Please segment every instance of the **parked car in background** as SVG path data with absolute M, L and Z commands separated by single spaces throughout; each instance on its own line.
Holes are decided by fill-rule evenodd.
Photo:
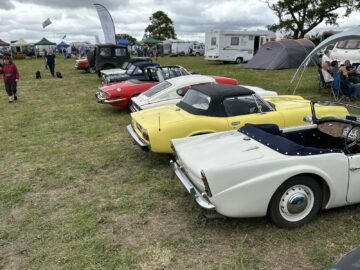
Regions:
M 154 108 L 137 112 L 131 113 L 131 125 L 128 125 L 127 129 L 137 144 L 144 150 L 149 150 L 160 153 L 171 153 L 170 140 L 177 138 L 188 137 L 208 133 L 212 133 L 240 128 L 246 123 L 253 123 L 257 124 L 270 123 L 274 123 L 282 127 L 293 126 L 303 124 L 303 117 L 307 115 L 311 115 L 310 108 L 310 101 L 306 100 L 299 96 L 279 96 L 261 97 L 251 90 L 237 85 L 213 84 L 207 84 L 189 89 L 182 100 L 178 104 Z M 321 108 L 320 112 L 327 109 Z
M 239 130 L 173 140 L 172 144 L 175 159 L 173 166 L 175 173 L 185 187 L 195 198 L 197 203 L 204 208 L 212 209 L 225 216 L 238 218 L 267 216 L 278 226 L 288 228 L 298 227 L 313 220 L 321 209 L 328 209 L 360 202 L 360 106 L 335 102 L 323 102 L 315 101 L 311 103 L 313 124 L 280 129 L 275 124 L 261 125 L 247 124 Z
M 99 91 L 95 95 L 98 102 L 104 104 L 108 104 L 122 108 L 130 108 L 132 103 L 131 98 L 147 90 L 158 83 L 163 81 L 166 79 L 174 77 L 188 75 L 189 73 L 185 68 L 178 66 L 165 66 L 161 67 L 157 66 L 147 66 L 144 72 L 149 80 L 130 79 L 125 81 L 112 83 L 99 87 Z M 132 64 L 134 65 L 142 63 L 142 62 Z
M 199 85 L 210 84 L 228 84 L 237 85 L 238 83 L 236 79 L 229 78 L 225 77 L 216 76 L 194 75 L 185 76 L 169 79 L 164 81 L 154 86 L 148 90 L 139 95 L 132 98 L 132 104 L 131 108 L 130 108 L 133 112 L 151 108 L 178 103 L 183 97 L 189 89 Z M 261 88 L 249 86 L 245 87 L 252 90 L 258 94 L 262 91 L 266 91 L 266 95 L 277 95 L 276 92 L 271 91 L 267 91 Z
M 335 46 L 332 50 L 330 55 L 330 59 L 331 58 L 340 62 L 341 63 L 345 62 L 345 60 L 350 60 L 352 64 L 353 63 L 360 63 L 360 40 L 356 39 L 352 39 L 354 40 L 348 40 L 337 42 Z
M 205 45 L 202 43 L 195 42 L 190 46 L 189 51 L 189 55 L 198 56 L 203 56 L 205 52 Z
M 77 59 L 75 62 L 74 68 L 80 70 L 84 70 L 91 73 L 91 72 L 95 71 L 94 70 L 90 68 L 89 63 L 87 59 L 88 58 L 85 58 L 81 59 Z
M 89 64 L 90 68 L 94 69 L 100 77 L 100 71 L 102 70 L 116 68 L 120 68 L 124 62 L 130 59 L 130 54 L 129 54 L 127 46 L 110 44 L 97 44 L 94 49 L 88 52 L 87 57 Z

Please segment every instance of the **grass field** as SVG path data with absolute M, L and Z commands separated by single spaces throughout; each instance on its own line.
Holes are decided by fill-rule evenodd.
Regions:
M 97 76 L 72 69 L 75 61 L 58 58 L 57 70 L 62 72 L 64 79 L 54 79 L 42 69 L 41 60 L 25 60 L 16 62 L 21 74 L 19 85 L 19 102 L 8 105 L 4 89 L 0 99 L 0 269 L 326 269 L 334 263 L 345 253 L 359 245 L 360 207 L 354 206 L 321 212 L 318 218 L 310 224 L 294 230 L 283 230 L 272 225 L 266 218 L 242 219 L 222 219 L 208 220 L 204 218 L 205 211 L 200 209 L 172 175 L 169 166 L 170 156 L 142 152 L 132 141 L 126 130 L 129 119 L 129 113 L 109 106 L 97 104 L 94 95 L 100 82 Z M 204 74 L 222 75 L 237 78 L 241 84 L 255 85 L 286 94 L 294 70 L 274 71 L 257 71 L 244 69 L 240 66 L 209 63 L 195 57 L 160 58 L 161 64 L 180 64 L 192 71 Z M 328 94 L 319 95 L 315 68 L 307 70 L 297 93 L 309 98 L 329 98 Z M 43 74 L 42 80 L 35 80 L 35 72 L 38 68 Z

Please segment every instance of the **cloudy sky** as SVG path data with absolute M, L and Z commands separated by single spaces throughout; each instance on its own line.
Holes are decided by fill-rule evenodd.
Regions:
M 23 38 L 27 41 L 31 42 L 40 40 L 44 36 L 52 41 L 59 42 L 65 34 L 67 42 L 78 41 L 89 41 L 95 44 L 95 35 L 99 36 L 100 40 L 104 40 L 99 19 L 93 4 L 95 2 L 102 4 L 109 10 L 114 20 L 116 33 L 127 33 L 139 39 L 143 36 L 144 30 L 149 23 L 150 14 L 162 9 L 173 21 L 178 38 L 203 41 L 205 31 L 211 29 L 264 29 L 266 25 L 276 22 L 276 18 L 264 3 L 260 0 L 135 0 L 6 0 L 2 0 L 0 6 L 0 39 L 7 41 Z M 354 25 L 360 25 L 360 13 L 358 12 L 339 21 L 341 26 Z M 43 30 L 41 23 L 49 17 L 53 23 Z

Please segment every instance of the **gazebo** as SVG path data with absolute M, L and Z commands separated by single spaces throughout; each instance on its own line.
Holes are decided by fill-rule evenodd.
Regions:
M 57 44 L 53 42 L 51 42 L 44 37 L 45 38 L 43 38 L 39 41 L 33 44 L 36 46 L 37 50 L 37 55 L 42 55 L 44 50 L 50 49 L 51 48 Z
M 6 42 L 1 39 L 0 40 L 0 47 L 5 46 L 9 46 L 10 44 Z
M 155 45 L 161 42 L 161 41 L 151 37 L 148 37 L 144 39 L 139 43 L 144 44 L 151 45 Z

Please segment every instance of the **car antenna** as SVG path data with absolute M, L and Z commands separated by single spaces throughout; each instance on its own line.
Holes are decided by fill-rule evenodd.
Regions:
M 158 119 L 159 127 L 159 131 L 161 131 L 160 124 L 160 111 L 159 114 Z

